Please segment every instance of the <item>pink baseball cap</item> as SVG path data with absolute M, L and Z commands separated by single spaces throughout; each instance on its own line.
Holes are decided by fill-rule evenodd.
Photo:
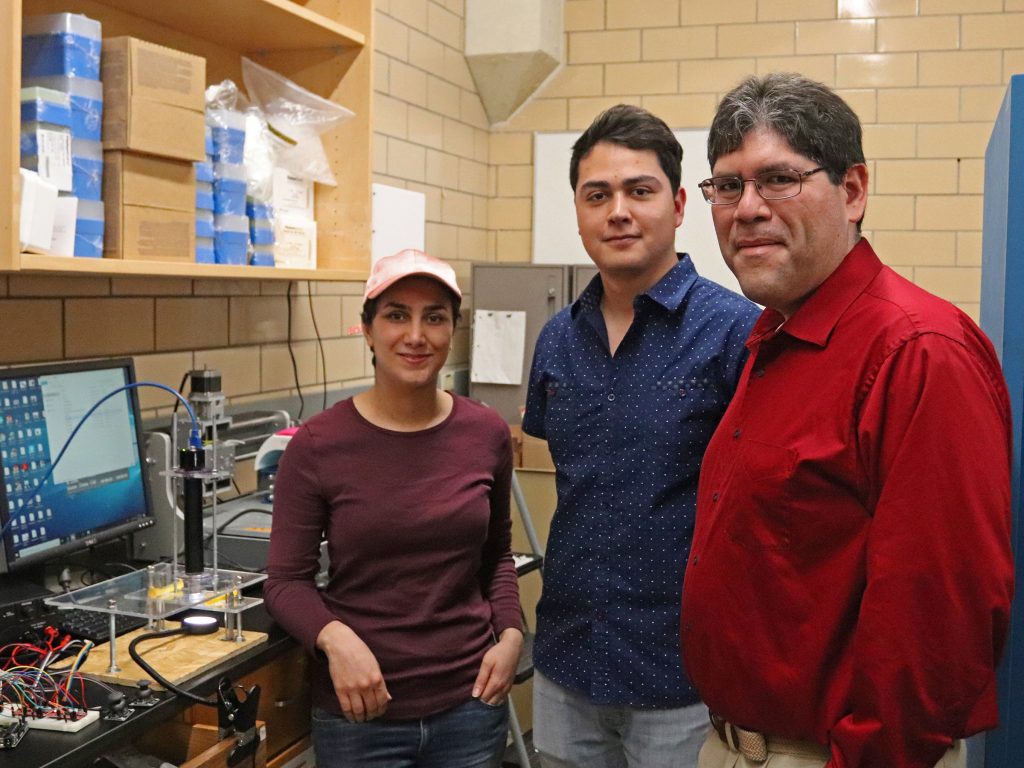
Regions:
M 365 285 L 364 300 L 375 298 L 392 285 L 403 278 L 415 275 L 422 275 L 434 278 L 452 290 L 461 300 L 462 294 L 458 286 L 455 273 L 452 267 L 443 261 L 416 249 L 406 249 L 380 259 L 373 264 L 370 275 Z

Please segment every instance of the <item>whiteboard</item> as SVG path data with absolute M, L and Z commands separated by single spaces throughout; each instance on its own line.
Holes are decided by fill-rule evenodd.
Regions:
M 591 263 L 578 234 L 573 192 L 569 183 L 569 169 L 572 147 L 581 132 L 538 133 L 534 133 L 534 180 L 532 261 L 539 264 Z M 711 175 L 706 156 L 707 129 L 673 131 L 683 147 L 682 187 L 687 191 L 683 222 L 676 234 L 676 251 L 689 253 L 699 273 L 736 292 L 740 291 L 738 283 L 722 259 L 712 222 L 709 204 L 705 202 L 696 184 Z
M 381 258 L 409 248 L 423 250 L 425 246 L 425 193 L 374 183 L 372 189 L 371 262 L 375 263 Z

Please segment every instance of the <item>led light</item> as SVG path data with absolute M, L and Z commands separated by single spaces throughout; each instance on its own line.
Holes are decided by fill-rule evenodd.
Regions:
M 206 615 L 198 614 L 185 617 L 181 622 L 181 628 L 187 634 L 201 635 L 214 633 L 218 626 L 216 617 Z

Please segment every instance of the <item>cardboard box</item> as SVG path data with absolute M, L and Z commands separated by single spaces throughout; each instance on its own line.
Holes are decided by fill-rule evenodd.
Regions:
M 195 213 L 195 168 L 190 161 L 181 160 L 121 151 L 104 152 L 103 196 L 108 218 L 116 215 L 116 208 L 126 205 L 158 208 Z
M 104 245 L 104 258 L 114 258 L 177 262 L 195 262 L 195 211 L 178 211 L 141 206 L 121 205 L 107 209 L 106 215 Z
M 513 467 L 522 467 L 522 441 L 523 435 L 521 425 L 517 424 L 509 424 L 513 453 Z
M 524 433 L 522 435 L 522 468 L 555 470 L 555 467 L 548 448 L 547 442 Z
M 204 115 L 205 59 L 131 37 L 117 37 L 104 39 L 101 77 L 104 89 L 103 144 L 105 149 L 124 149 L 192 161 L 205 160 L 205 120 Z

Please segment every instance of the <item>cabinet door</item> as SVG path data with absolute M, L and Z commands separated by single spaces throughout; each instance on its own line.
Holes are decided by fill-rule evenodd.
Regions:
M 525 406 L 528 378 L 537 336 L 545 323 L 567 303 L 569 294 L 568 287 L 569 268 L 562 266 L 528 265 L 520 266 L 489 265 L 474 265 L 473 272 L 472 297 L 474 310 L 526 311 L 526 323 L 522 383 L 518 385 L 470 383 L 470 395 L 497 409 L 510 424 L 521 423 L 521 409 Z
M 308 666 L 309 660 L 303 649 L 296 647 L 271 662 L 234 682 L 248 689 L 255 684 L 261 688 L 257 719 L 266 723 L 267 735 L 267 756 L 272 758 L 310 733 L 311 701 Z M 188 722 L 217 725 L 217 715 L 215 709 L 197 706 L 189 711 Z

